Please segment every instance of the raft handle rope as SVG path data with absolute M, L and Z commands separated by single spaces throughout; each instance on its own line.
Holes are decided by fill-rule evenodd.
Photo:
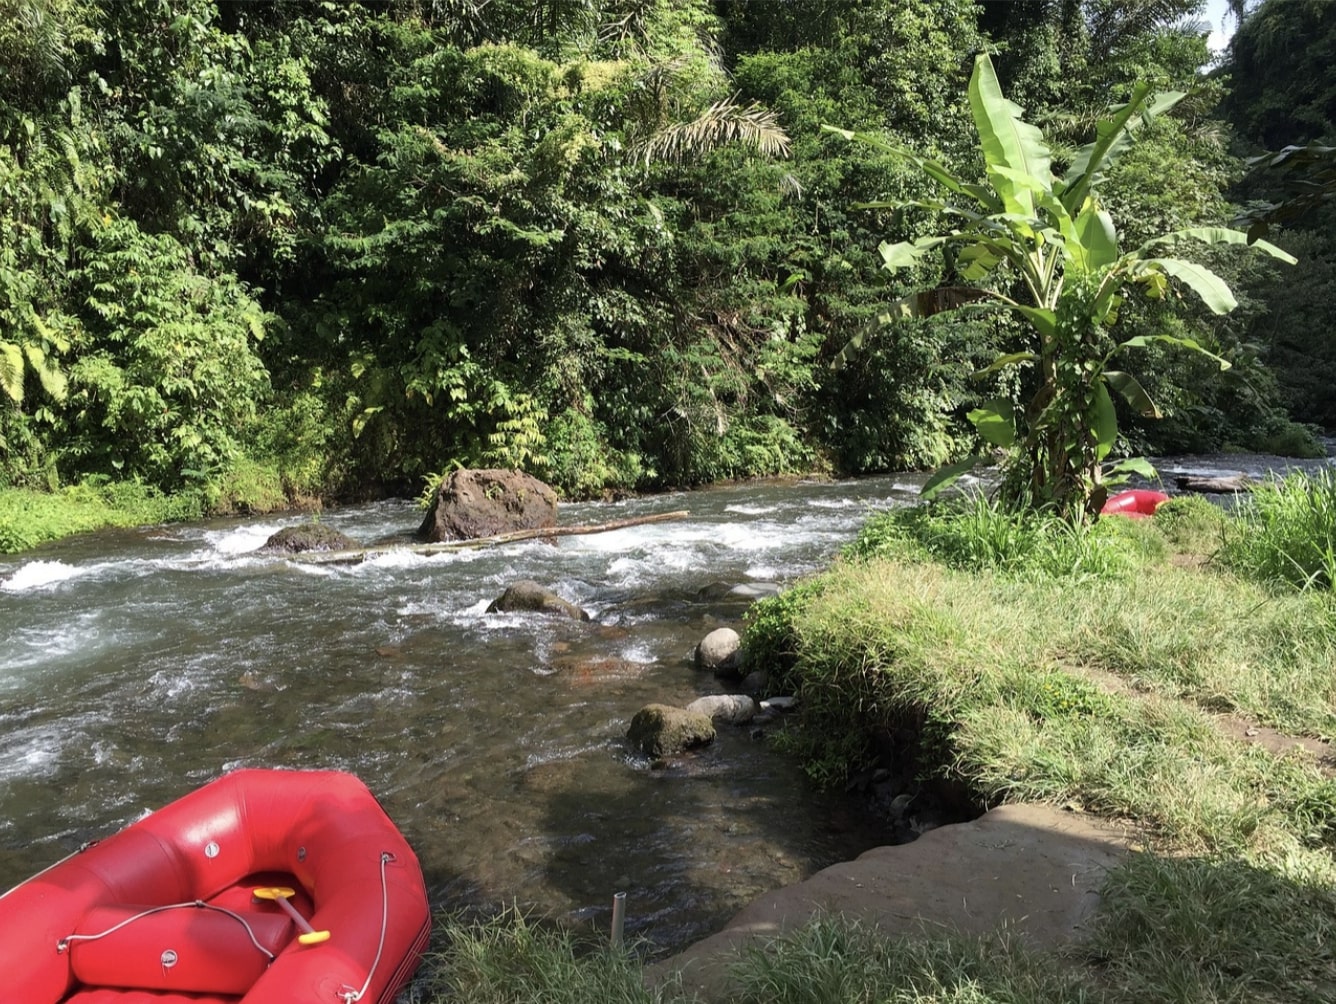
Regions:
M 272 963 L 276 956 L 259 942 L 252 928 L 243 916 L 228 909 L 201 901 L 193 901 L 148 908 L 123 920 L 104 931 L 94 934 L 71 934 L 58 941 L 56 948 L 58 953 L 63 953 L 68 950 L 72 942 L 81 941 L 94 941 L 108 936 L 136 921 L 157 913 L 171 910 L 187 908 L 204 909 L 224 914 L 232 918 L 242 925 L 254 947 Z
M 386 865 L 396 860 L 396 856 L 391 852 L 383 851 L 380 856 L 380 875 L 382 894 L 382 918 L 379 942 L 375 956 L 364 983 L 359 990 L 345 984 L 335 995 L 347 1004 L 354 1004 L 362 999 L 370 986 L 375 973 L 380 963 L 388 926 L 389 905 L 388 900 L 388 886 L 386 874 Z

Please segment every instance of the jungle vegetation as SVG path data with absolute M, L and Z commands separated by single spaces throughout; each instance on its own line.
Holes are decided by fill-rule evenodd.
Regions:
M 1319 0 L 1248 4 L 1230 51 L 1213 60 L 1198 0 L 714 0 L 389 0 L 382 2 L 151 0 L 0 0 L 0 490 L 138 487 L 145 498 L 191 498 L 182 511 L 272 508 L 303 499 L 410 493 L 452 466 L 520 466 L 576 498 L 820 469 L 842 474 L 945 466 L 998 444 L 967 416 L 1022 414 L 1045 392 L 1035 318 L 965 309 L 882 323 L 889 305 L 927 290 L 945 301 L 962 283 L 1012 298 L 1016 275 L 970 256 L 924 255 L 890 273 L 878 249 L 949 232 L 958 222 L 924 160 L 962 184 L 1030 184 L 986 168 L 968 85 L 984 52 L 1001 91 L 1044 136 L 1054 177 L 1068 177 L 1114 107 L 1145 101 L 1157 110 L 1098 175 L 1099 208 L 1127 250 L 1168 232 L 1255 228 L 1300 260 L 1296 266 L 1205 245 L 1170 249 L 1217 276 L 1238 306 L 1222 314 L 1175 280 L 1115 302 L 1117 343 L 1136 345 L 1136 391 L 1097 397 L 1111 418 L 1082 449 L 1099 462 L 1180 449 L 1314 450 L 1313 431 L 1336 424 L 1330 203 L 1333 78 L 1326 61 L 1336 8 Z M 875 137 L 880 145 L 850 143 L 826 127 Z M 1293 145 L 1305 155 L 1266 159 Z

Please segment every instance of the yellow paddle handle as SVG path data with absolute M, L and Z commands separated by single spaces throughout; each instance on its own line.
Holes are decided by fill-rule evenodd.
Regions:
M 253 890 L 252 895 L 258 899 L 277 902 L 292 918 L 303 932 L 297 939 L 300 944 L 307 945 L 319 944 L 330 939 L 331 934 L 328 930 L 316 931 L 296 910 L 289 901 L 296 894 L 294 889 L 287 887 L 260 887 Z

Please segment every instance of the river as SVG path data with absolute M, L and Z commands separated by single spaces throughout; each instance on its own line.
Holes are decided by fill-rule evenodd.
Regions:
M 610 503 L 562 505 L 561 523 L 595 523 L 684 509 L 691 515 L 680 521 L 423 557 L 399 551 L 352 566 L 309 566 L 256 552 L 272 532 L 303 517 L 228 520 L 93 533 L 0 561 L 0 890 L 227 770 L 244 766 L 345 769 L 357 774 L 375 791 L 421 857 L 434 906 L 491 908 L 512 903 L 547 914 L 606 926 L 614 893 L 627 892 L 627 932 L 666 952 L 710 933 L 755 896 L 887 841 L 885 832 L 850 795 L 816 793 L 796 765 L 750 728 L 724 726 L 713 746 L 657 769 L 628 749 L 623 738 L 632 715 L 647 702 L 681 703 L 728 688 L 691 664 L 692 647 L 714 627 L 739 625 L 745 605 L 700 596 L 712 583 L 785 583 L 824 566 L 874 509 L 913 502 L 921 478 L 903 476 L 855 481 L 748 484 Z M 410 502 L 392 501 L 325 512 L 322 522 L 366 543 L 409 540 L 422 516 Z M 590 623 L 484 612 L 508 583 L 534 578 L 590 612 Z

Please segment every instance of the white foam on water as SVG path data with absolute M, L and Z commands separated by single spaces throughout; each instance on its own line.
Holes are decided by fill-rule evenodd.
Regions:
M 751 516 L 762 515 L 779 511 L 779 506 L 775 505 L 760 505 L 735 504 L 724 507 L 725 512 Z
M 354 565 L 340 566 L 357 574 L 380 569 L 391 570 L 417 568 L 437 560 L 433 556 L 417 554 L 407 548 L 396 548 L 398 547 L 369 555 L 361 562 Z
M 181 695 L 198 689 L 201 684 L 197 677 L 174 670 L 161 670 L 150 675 L 148 682 L 152 690 L 152 698 L 156 704 L 164 699 L 174 699 Z
M 0 747 L 0 781 L 16 777 L 27 778 L 49 776 L 56 769 L 66 741 L 76 737 L 76 733 L 67 733 L 63 727 L 56 725 L 37 725 L 8 730 Z
M 641 665 L 652 665 L 656 660 L 653 648 L 648 643 L 640 642 L 630 644 L 622 648 L 620 654 L 622 658 L 629 662 Z
M 249 525 L 218 531 L 206 531 L 203 536 L 206 544 L 210 550 L 219 554 L 233 556 L 255 551 L 262 547 L 274 533 L 283 528 L 284 524 L 278 523 L 247 524 Z
M 0 591 L 19 593 L 54 586 L 89 573 L 92 569 L 82 566 L 72 566 L 60 561 L 35 560 L 22 565 L 12 576 L 0 583 Z

